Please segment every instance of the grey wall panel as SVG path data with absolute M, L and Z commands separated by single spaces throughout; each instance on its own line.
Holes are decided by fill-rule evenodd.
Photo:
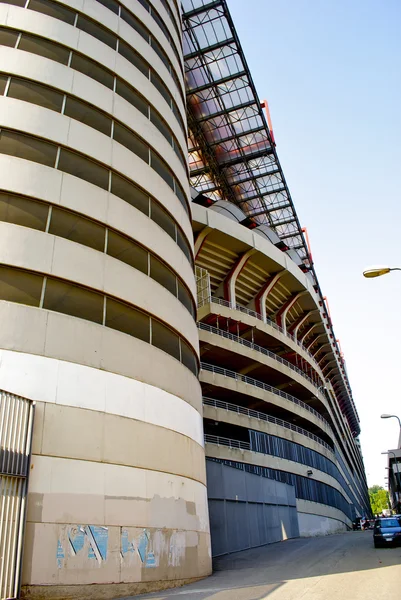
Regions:
M 257 507 L 258 523 L 258 527 L 260 539 L 260 544 L 263 545 L 269 543 L 267 526 L 265 517 L 266 505 L 262 504 L 258 504 Z
M 207 480 L 208 498 L 224 498 L 224 488 L 222 472 L 223 470 L 223 465 L 219 463 L 212 461 L 207 461 Z
M 268 530 L 268 537 L 269 543 L 273 543 L 282 540 L 281 532 L 281 528 L 280 524 L 279 519 L 278 507 L 273 505 L 267 505 L 265 513 L 266 522 Z
M 225 508 L 225 501 L 221 500 L 209 500 L 209 513 L 210 525 L 213 535 L 211 540 L 212 546 L 212 555 L 215 556 L 227 553 L 226 521 Z
M 246 478 L 247 473 L 246 472 L 231 468 L 225 469 L 222 464 L 223 469 L 222 473 L 223 477 L 225 498 L 228 499 L 240 501 L 248 501 L 247 490 L 247 484 L 246 486 L 247 476 Z
M 296 507 L 292 507 L 291 509 L 290 507 L 290 513 L 291 525 L 292 537 L 299 537 L 299 526 L 298 515 Z
M 290 506 L 292 506 L 296 507 L 296 498 L 295 487 L 293 486 L 288 485 L 287 488 L 287 501 Z
M 266 478 L 265 482 L 263 477 L 247 477 L 246 480 L 247 494 L 247 498 L 248 502 L 267 502 L 269 495 L 267 492 L 268 488 L 266 487 L 265 483 L 270 483 Z
M 216 556 L 279 541 L 299 535 L 298 519 L 295 504 L 295 493 L 292 486 L 262 477 L 212 461 L 207 460 L 207 476 L 210 520 L 212 541 L 212 555 Z
M 259 529 L 258 514 L 258 507 L 261 506 L 263 511 L 263 505 L 248 502 L 247 507 L 247 522 L 249 533 L 249 539 L 250 547 L 254 547 L 262 545 L 264 542 L 261 541 L 261 537 Z

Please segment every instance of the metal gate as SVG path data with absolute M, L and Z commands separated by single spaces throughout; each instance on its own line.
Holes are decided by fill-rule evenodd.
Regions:
M 34 402 L 0 390 L 0 600 L 17 598 L 19 593 L 24 527 L 33 424 L 34 412 Z

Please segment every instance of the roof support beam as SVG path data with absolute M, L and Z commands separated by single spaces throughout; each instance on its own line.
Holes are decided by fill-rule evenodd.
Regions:
M 185 55 L 185 59 L 186 61 L 206 54 L 225 47 L 226 46 L 235 42 L 234 38 L 229 38 L 218 43 L 208 46 L 205 48 L 197 50 L 191 53 Z
M 194 248 L 195 259 L 196 259 L 206 239 L 206 238 L 212 230 L 213 229 L 207 226 L 206 225 L 199 233 L 195 241 Z
M 298 333 L 300 328 L 308 319 L 313 313 L 317 312 L 317 309 L 313 309 L 315 310 L 306 311 L 303 316 L 302 316 L 296 321 L 288 328 L 288 332 L 293 334 L 296 339 L 297 339 Z
M 266 322 L 267 318 L 266 311 L 266 299 L 268 295 L 286 271 L 283 270 L 275 274 L 272 278 L 271 277 L 261 289 L 256 296 L 254 300 L 255 306 L 255 311 L 262 315 L 262 321 Z
M 184 13 L 184 19 L 186 20 L 198 15 L 204 13 L 208 12 L 210 9 L 221 6 L 221 0 L 211 0 L 208 4 L 200 6 L 197 8 L 191 10 Z
M 189 101 L 191 100 L 191 96 L 203 91 L 213 88 L 217 87 L 219 85 L 229 82 L 247 75 L 246 71 L 241 71 L 235 74 L 224 77 L 217 80 L 212 80 L 208 83 L 202 85 L 195 88 L 189 88 L 187 91 L 187 96 Z
M 310 327 L 308 329 L 304 334 L 300 340 L 299 339 L 300 343 L 304 345 L 306 337 L 313 331 L 313 329 L 322 324 L 320 322 L 316 322 L 318 323 L 315 323 Z
M 238 277 L 245 266 L 250 257 L 258 251 L 256 249 L 252 248 L 239 257 L 232 267 L 222 283 L 219 287 L 217 294 L 218 295 L 220 288 L 223 287 L 224 295 L 225 300 L 229 301 L 231 309 L 236 307 L 236 292 L 235 288 Z
M 286 320 L 288 312 L 301 297 L 305 296 L 308 292 L 306 290 L 296 294 L 289 299 L 279 310 L 276 316 L 276 324 L 282 327 L 285 333 L 287 332 L 286 324 Z

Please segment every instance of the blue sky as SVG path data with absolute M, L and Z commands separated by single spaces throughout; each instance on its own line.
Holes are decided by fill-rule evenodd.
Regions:
M 398 445 L 398 425 L 396 420 L 380 420 L 381 412 L 401 414 L 401 314 L 401 271 L 373 280 L 364 279 L 361 274 L 363 267 L 382 264 L 401 267 L 401 39 L 400 35 L 401 1 L 394 0 L 227 0 L 230 10 L 260 97 L 268 99 L 278 152 L 301 224 L 308 229 L 315 265 L 323 292 L 328 298 L 336 335 L 340 340 L 362 426 L 361 442 L 369 484 L 384 484 L 386 458 L 379 453 Z

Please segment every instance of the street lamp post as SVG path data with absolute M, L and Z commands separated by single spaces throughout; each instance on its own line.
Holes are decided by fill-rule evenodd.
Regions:
M 399 433 L 398 448 L 401 448 L 401 422 L 400 418 L 396 415 L 388 414 L 382 414 L 381 417 L 382 419 L 395 418 L 398 420 L 400 432 L 399 430 Z
M 365 269 L 363 272 L 363 276 L 367 278 L 373 278 L 381 276 L 387 274 L 392 271 L 401 271 L 401 268 L 380 267 L 376 267 L 376 268 Z

